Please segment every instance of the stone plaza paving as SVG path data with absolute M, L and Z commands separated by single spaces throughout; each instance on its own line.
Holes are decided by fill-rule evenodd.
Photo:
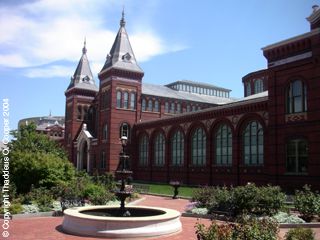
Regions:
M 44 218 L 35 218 L 15 219 L 10 221 L 10 227 L 8 231 L 10 235 L 7 239 L 19 239 L 23 240 L 30 239 L 57 239 L 61 240 L 68 239 L 72 240 L 97 239 L 88 237 L 78 236 L 71 235 L 63 232 L 61 225 L 62 225 L 63 217 L 46 217 Z M 172 199 L 172 197 L 167 197 L 147 195 L 141 195 L 146 198 L 145 201 L 138 203 L 137 205 L 143 206 L 162 207 L 167 208 L 174 209 L 182 213 L 184 210 L 184 206 L 190 201 L 185 199 Z M 195 232 L 197 230 L 194 228 L 197 218 L 181 217 L 182 231 L 173 235 L 162 237 L 155 238 L 155 239 L 176 240 L 180 239 L 183 240 L 191 240 L 197 239 Z M 315 228 L 313 229 L 316 234 L 316 239 L 320 239 L 320 228 Z M 280 232 L 281 239 L 285 239 L 283 237 L 288 230 L 289 229 L 281 229 Z M 211 221 L 206 219 L 202 219 L 201 222 L 208 226 L 210 225 Z

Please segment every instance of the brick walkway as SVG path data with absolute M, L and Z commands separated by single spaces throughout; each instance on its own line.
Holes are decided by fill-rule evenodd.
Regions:
M 92 238 L 76 236 L 68 234 L 63 232 L 61 225 L 64 217 L 49 217 L 47 218 L 37 218 L 21 219 L 11 220 L 9 230 L 8 228 L 9 235 L 8 239 L 19 239 L 23 240 L 30 239 L 57 239 L 62 240 L 67 239 L 73 240 L 96 239 L 98 238 Z M 167 208 L 174 209 L 182 213 L 184 209 L 184 207 L 188 202 L 188 200 L 181 199 L 175 200 L 169 197 L 160 197 L 148 195 L 144 195 L 146 198 L 146 200 L 136 205 L 147 206 L 155 206 Z M 194 226 L 197 221 L 197 218 L 191 218 L 181 217 L 182 228 L 181 232 L 170 236 L 155 238 L 157 239 L 174 240 L 178 239 L 189 240 L 196 240 L 195 230 Z M 316 229 L 312 229 L 316 232 L 316 239 L 320 239 L 320 228 Z M 210 220 L 205 219 L 200 221 L 209 227 Z M 285 233 L 288 229 L 281 229 L 280 234 L 283 237 Z

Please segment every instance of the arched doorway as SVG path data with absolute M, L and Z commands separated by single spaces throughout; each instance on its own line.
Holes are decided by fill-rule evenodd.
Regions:
M 90 150 L 88 146 L 87 140 L 86 139 L 82 139 L 79 146 L 78 154 L 77 169 L 80 171 L 85 170 L 86 172 L 90 172 L 90 167 L 89 169 L 90 163 Z

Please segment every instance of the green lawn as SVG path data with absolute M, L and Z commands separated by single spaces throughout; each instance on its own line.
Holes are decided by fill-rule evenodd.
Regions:
M 133 185 L 146 185 L 150 186 L 148 193 L 160 194 L 167 195 L 174 195 L 174 188 L 168 184 L 167 185 L 155 184 L 137 183 L 133 183 Z M 181 197 L 192 197 L 192 189 L 195 189 L 195 187 L 183 187 L 183 186 L 178 189 L 179 193 L 178 195 Z

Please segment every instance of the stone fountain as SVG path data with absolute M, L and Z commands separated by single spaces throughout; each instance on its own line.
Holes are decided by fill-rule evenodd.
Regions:
M 119 165 L 115 175 L 121 179 L 121 186 L 120 190 L 115 190 L 111 191 L 121 200 L 120 208 L 113 206 L 95 206 L 71 208 L 64 211 L 64 219 L 62 225 L 62 229 L 66 232 L 76 235 L 104 238 L 145 238 L 165 236 L 176 233 L 181 231 L 182 227 L 180 220 L 180 212 L 171 209 L 151 207 L 136 206 L 125 206 L 125 199 L 131 195 L 133 191 L 125 189 L 125 182 L 128 176 L 133 173 L 125 167 L 129 159 L 124 150 L 128 139 L 124 135 L 121 139 L 123 149 L 119 156 Z

